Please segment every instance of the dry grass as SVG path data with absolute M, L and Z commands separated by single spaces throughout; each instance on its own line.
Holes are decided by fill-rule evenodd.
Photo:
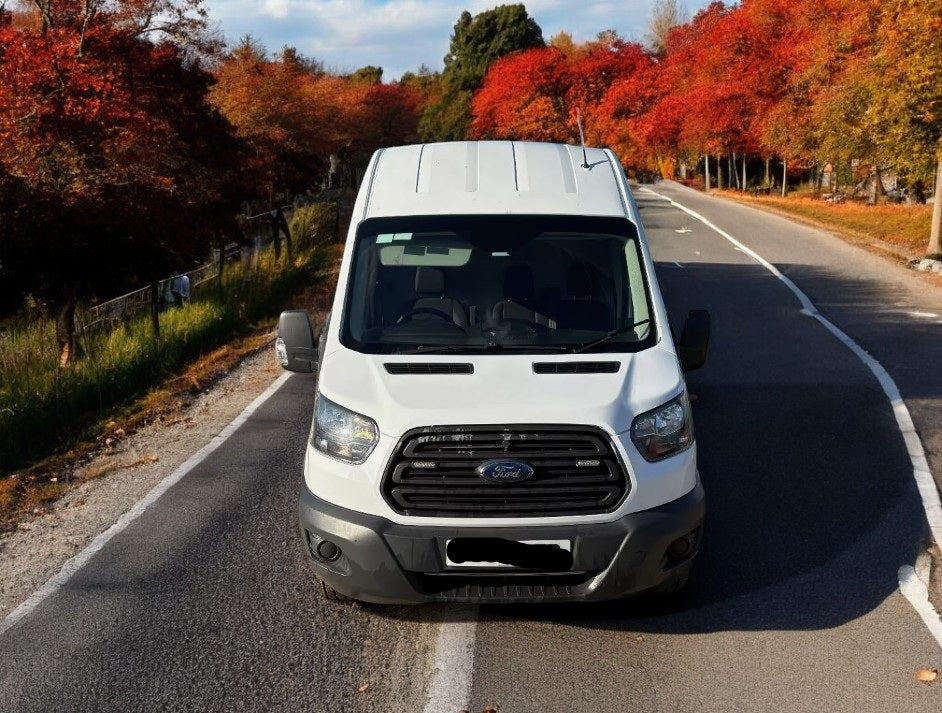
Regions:
M 802 197 L 753 196 L 731 191 L 721 191 L 722 195 L 747 204 L 760 205 L 764 208 L 800 219 L 811 224 L 867 242 L 891 248 L 910 259 L 925 256 L 929 236 L 932 206 L 926 205 L 887 204 L 870 206 L 863 203 L 849 201 L 839 204 L 830 204 L 821 199 Z

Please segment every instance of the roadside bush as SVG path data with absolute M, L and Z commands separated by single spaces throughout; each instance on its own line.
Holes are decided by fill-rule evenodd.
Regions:
M 338 240 L 337 230 L 338 222 L 338 205 L 333 202 L 319 202 L 297 208 L 292 216 L 289 226 L 295 244 L 299 250 Z
M 253 265 L 227 265 L 222 282 L 210 281 L 194 289 L 192 302 L 160 313 L 160 339 L 154 339 L 149 314 L 143 312 L 112 331 L 100 330 L 79 338 L 82 357 L 70 368 L 58 369 L 58 352 L 53 321 L 46 319 L 11 324 L 0 335 L 0 475 L 64 448 L 85 436 L 116 406 L 139 397 L 201 355 L 250 330 L 253 323 L 275 316 L 291 295 L 314 280 L 324 261 L 325 251 L 310 248 L 299 250 L 292 265 L 279 267 L 270 248 L 260 254 Z

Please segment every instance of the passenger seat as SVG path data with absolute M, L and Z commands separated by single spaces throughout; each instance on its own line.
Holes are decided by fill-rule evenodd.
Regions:
M 600 290 L 598 286 L 598 278 L 593 267 L 585 262 L 575 262 L 568 268 L 565 281 L 565 298 L 560 302 L 559 323 L 561 328 L 607 331 L 612 328 L 612 317 L 610 305 L 600 299 Z
M 491 319 L 496 322 L 507 319 L 518 319 L 545 326 L 555 329 L 555 322 L 548 317 L 534 310 L 535 294 L 533 273 L 529 266 L 521 264 L 508 266 L 504 274 L 503 291 L 504 299 L 497 303 L 492 310 Z

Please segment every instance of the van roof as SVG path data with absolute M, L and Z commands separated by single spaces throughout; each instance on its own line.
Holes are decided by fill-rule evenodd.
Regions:
M 376 153 L 369 182 L 364 218 L 417 215 L 470 214 L 555 214 L 630 217 L 630 212 L 620 189 L 612 153 L 599 149 L 587 149 L 588 168 L 581 167 L 584 162 L 581 147 L 533 142 L 485 141 L 439 143 L 388 148 Z

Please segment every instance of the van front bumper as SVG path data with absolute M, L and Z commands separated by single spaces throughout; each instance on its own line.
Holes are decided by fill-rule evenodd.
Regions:
M 488 602 L 602 601 L 624 597 L 657 587 L 690 568 L 699 549 L 705 510 L 704 492 L 700 483 L 684 497 L 650 510 L 630 514 L 612 522 L 562 526 L 525 524 L 509 527 L 468 527 L 402 526 L 385 519 L 342 508 L 317 498 L 303 486 L 299 507 L 301 532 L 306 550 L 320 579 L 340 593 L 361 601 L 394 604 L 449 601 Z M 446 566 L 445 542 L 455 538 L 500 538 L 513 541 L 538 540 L 571 540 L 573 564 L 567 572 L 538 572 L 502 569 L 480 570 Z M 672 557 L 668 548 L 674 541 L 692 534 L 693 547 L 681 557 Z

